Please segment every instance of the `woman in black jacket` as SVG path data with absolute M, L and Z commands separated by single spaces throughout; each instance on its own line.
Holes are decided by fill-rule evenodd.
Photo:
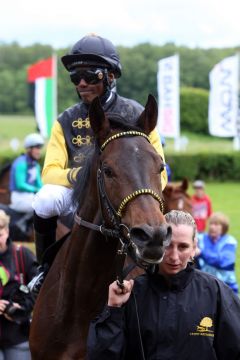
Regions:
M 108 303 L 102 313 L 90 326 L 88 341 L 88 360 L 102 359 L 111 360 L 129 359 L 134 360 L 216 360 L 240 360 L 240 300 L 229 287 L 215 277 L 195 269 L 191 263 L 196 250 L 196 226 L 191 214 L 174 210 L 165 215 L 166 221 L 171 225 L 173 232 L 171 244 L 166 248 L 164 257 L 159 266 L 159 271 L 153 275 L 143 275 L 136 279 L 134 285 L 132 280 L 124 282 L 124 289 L 119 288 L 115 282 L 110 285 Z
M 0 210 L 0 360 L 30 360 L 31 358 L 29 350 L 28 341 L 30 318 L 31 313 L 33 308 L 34 300 L 26 285 L 36 274 L 37 266 L 33 253 L 27 247 L 19 247 L 12 243 L 9 237 L 9 216 L 2 210 Z

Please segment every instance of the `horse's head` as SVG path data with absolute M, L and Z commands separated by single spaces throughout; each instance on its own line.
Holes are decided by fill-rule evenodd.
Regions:
M 151 144 L 148 135 L 156 128 L 157 116 L 157 104 L 153 96 L 149 95 L 145 109 L 139 117 L 137 124 L 131 125 L 128 121 L 115 114 L 105 114 L 97 97 L 92 103 L 89 113 L 90 122 L 96 138 L 100 151 L 98 174 L 98 180 L 99 194 L 103 218 L 107 226 L 119 231 L 120 237 L 127 246 L 131 256 L 142 265 L 159 263 L 163 256 L 165 246 L 169 243 L 171 236 L 171 228 L 166 225 L 163 214 L 163 208 L 161 184 L 161 173 L 164 168 L 163 160 Z
M 192 205 L 191 196 L 187 193 L 188 185 L 188 181 L 185 177 L 180 184 L 172 183 L 167 184 L 163 192 L 166 206 L 165 207 L 166 212 L 168 212 L 172 210 L 182 210 L 187 212 L 192 213 Z

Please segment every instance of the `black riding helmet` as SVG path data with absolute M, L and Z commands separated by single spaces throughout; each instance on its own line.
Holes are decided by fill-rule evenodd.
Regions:
M 104 67 L 110 70 L 114 73 L 115 77 L 118 78 L 121 76 L 121 66 L 119 57 L 113 44 L 108 40 L 99 36 L 95 35 L 87 35 L 81 39 L 74 45 L 69 54 L 66 55 L 61 58 L 63 64 L 67 70 L 67 71 L 71 71 L 74 67 L 81 65 L 91 65 L 97 67 Z

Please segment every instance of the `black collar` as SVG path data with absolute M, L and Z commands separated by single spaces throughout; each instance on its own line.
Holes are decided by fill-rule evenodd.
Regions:
M 149 279 L 150 283 L 153 287 L 159 287 L 163 290 L 181 291 L 182 290 L 188 285 L 191 280 L 193 276 L 194 265 L 190 264 L 188 264 L 186 268 L 175 275 L 170 276 L 166 277 L 161 274 L 162 273 L 158 273 L 151 275 L 149 275 Z

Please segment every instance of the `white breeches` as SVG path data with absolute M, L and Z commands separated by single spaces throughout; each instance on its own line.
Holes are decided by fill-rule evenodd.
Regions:
M 33 212 L 32 205 L 35 195 L 34 193 L 26 192 L 12 191 L 11 194 L 11 204 L 8 206 L 12 209 L 18 212 L 26 213 L 31 212 Z
M 66 216 L 74 211 L 72 203 L 72 194 L 73 190 L 69 188 L 59 185 L 45 184 L 39 191 L 35 196 L 32 206 L 35 211 L 37 215 L 43 218 L 49 218 L 55 216 Z

